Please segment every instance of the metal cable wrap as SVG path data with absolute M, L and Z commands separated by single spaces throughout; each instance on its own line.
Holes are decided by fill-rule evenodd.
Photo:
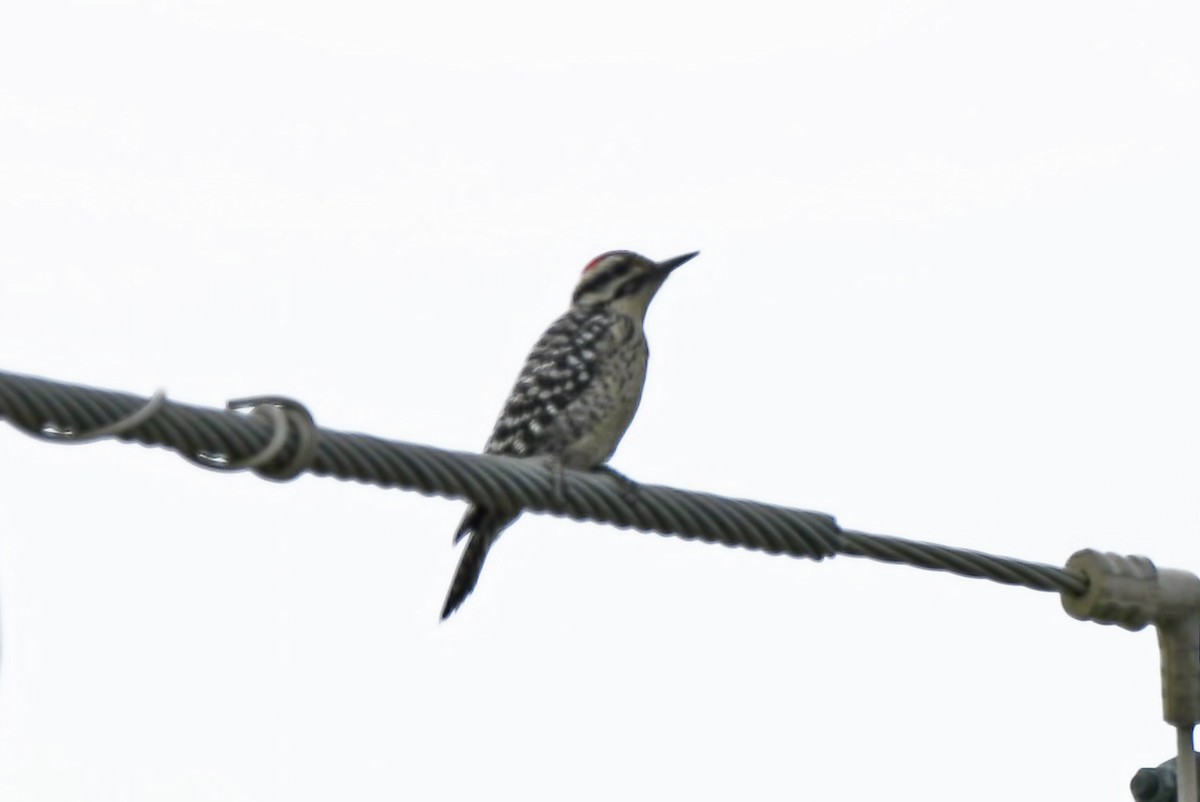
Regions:
M 253 469 L 267 478 L 284 479 L 299 471 L 283 470 L 301 456 L 300 468 L 313 474 L 467 500 L 491 507 L 522 509 L 767 552 L 819 560 L 839 553 L 902 563 L 1046 591 L 1081 593 L 1088 583 L 1081 575 L 1053 566 L 1010 559 L 957 548 L 842 530 L 829 515 L 661 486 L 640 485 L 632 492 L 618 479 L 602 473 L 563 471 L 560 493 L 553 470 L 537 461 L 458 452 L 309 426 L 311 431 L 289 429 L 276 452 L 270 449 L 279 421 L 267 415 L 238 413 L 84 387 L 0 372 L 0 415 L 31 435 L 45 438 L 47 431 L 78 435 L 113 429 L 114 421 L 137 420 L 111 435 L 123 441 L 168 447 L 204 467 L 234 466 L 253 462 L 256 454 L 270 457 Z

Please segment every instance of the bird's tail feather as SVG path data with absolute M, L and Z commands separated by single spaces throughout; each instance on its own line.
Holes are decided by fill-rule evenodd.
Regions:
M 444 621 L 456 610 L 474 589 L 478 581 L 487 553 L 500 534 L 517 516 L 510 513 L 503 513 L 479 507 L 471 507 L 467 512 L 455 536 L 455 543 L 470 534 L 451 584 L 441 616 Z
M 485 518 L 488 516 L 489 512 L 486 508 L 471 506 L 467 510 L 454 536 L 454 543 L 458 543 L 468 534 L 474 531 L 479 531 Z

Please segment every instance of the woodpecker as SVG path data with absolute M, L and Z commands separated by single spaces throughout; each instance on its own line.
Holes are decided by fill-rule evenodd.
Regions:
M 573 293 L 570 309 L 550 326 L 533 347 L 484 448 L 485 453 L 545 460 L 554 471 L 564 468 L 587 470 L 600 468 L 611 457 L 638 408 L 646 374 L 648 349 L 642 326 L 649 303 L 672 271 L 697 255 L 698 251 L 658 262 L 623 249 L 604 253 L 587 263 Z M 469 507 L 454 537 L 455 543 L 468 538 L 442 612 L 443 620 L 456 610 L 475 587 L 489 548 L 520 513 L 473 506 Z

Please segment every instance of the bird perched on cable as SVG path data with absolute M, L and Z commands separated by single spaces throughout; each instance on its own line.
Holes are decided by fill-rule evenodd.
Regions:
M 599 468 L 611 457 L 637 410 L 646 376 L 648 349 L 642 325 L 650 301 L 672 271 L 697 255 L 697 251 L 657 263 L 631 251 L 613 251 L 598 256 L 586 265 L 574 291 L 570 309 L 550 326 L 533 347 L 485 447 L 485 453 L 546 460 L 555 471 L 564 468 L 587 470 Z M 442 612 L 443 620 L 456 610 L 476 586 L 487 553 L 502 531 L 515 520 L 520 511 L 470 506 L 455 535 L 455 542 L 468 538 Z

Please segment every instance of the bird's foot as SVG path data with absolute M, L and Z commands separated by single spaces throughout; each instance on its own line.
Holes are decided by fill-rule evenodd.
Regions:
M 620 486 L 620 495 L 623 501 L 631 505 L 638 503 L 638 498 L 641 491 L 640 485 L 621 472 L 607 465 L 601 465 L 594 469 L 594 472 L 608 475 L 617 481 Z

